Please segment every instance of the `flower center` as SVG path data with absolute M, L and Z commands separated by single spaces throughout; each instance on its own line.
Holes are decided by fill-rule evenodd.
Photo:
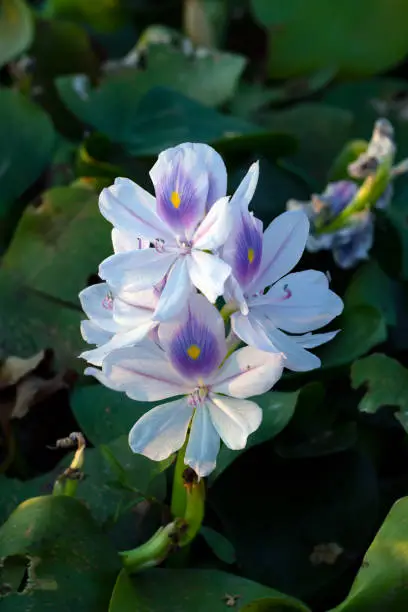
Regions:
M 172 191 L 170 198 L 170 201 L 174 208 L 177 209 L 178 209 L 181 203 L 181 201 L 180 194 L 176 191 Z
M 104 298 L 102 302 L 102 305 L 104 309 L 108 310 L 112 310 L 113 308 L 113 294 L 110 292 L 108 292 L 108 293 Z
M 199 408 L 204 402 L 209 392 L 209 388 L 205 385 L 203 385 L 196 388 L 191 394 L 188 398 L 189 405 L 195 408 Z
M 190 358 L 194 360 L 197 360 L 201 353 L 201 351 L 200 347 L 195 344 L 191 344 L 187 350 L 187 353 Z

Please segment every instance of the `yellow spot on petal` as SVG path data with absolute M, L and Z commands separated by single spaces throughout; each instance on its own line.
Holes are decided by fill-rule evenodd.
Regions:
M 187 349 L 187 353 L 191 359 L 192 358 L 194 360 L 198 359 L 199 356 L 201 352 L 201 350 L 197 345 L 193 344 Z
M 177 191 L 173 191 L 171 194 L 170 199 L 171 202 L 174 207 L 174 208 L 178 209 L 180 205 L 181 201 L 180 195 Z
M 253 261 L 255 256 L 255 252 L 254 249 L 250 248 L 248 250 L 248 255 L 247 253 L 249 263 L 251 264 Z

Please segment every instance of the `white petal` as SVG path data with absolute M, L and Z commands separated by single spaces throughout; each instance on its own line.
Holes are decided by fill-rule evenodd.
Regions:
M 212 421 L 216 430 L 227 447 L 233 450 L 237 450 L 245 448 L 247 441 L 247 437 L 256 430 L 260 426 L 262 419 L 262 410 L 255 402 L 210 394 L 211 403 L 209 403 L 209 408 Z
M 105 343 L 109 341 L 113 335 L 113 332 L 109 332 L 101 328 L 93 322 L 88 320 L 83 320 L 81 323 L 81 334 L 83 338 L 86 342 L 90 344 L 94 344 L 98 346 Z
M 228 197 L 223 197 L 214 204 L 195 232 L 193 238 L 193 244 L 196 249 L 215 251 L 223 246 L 231 230 L 231 218 L 232 214 L 231 205 Z
M 146 341 L 133 347 L 118 349 L 107 356 L 103 363 L 103 372 L 114 385 L 121 388 L 132 399 L 140 401 L 154 401 L 188 393 L 193 390 L 177 373 L 168 361 L 164 352 L 151 341 Z
M 229 277 L 231 270 L 230 266 L 224 262 L 217 256 L 200 251 L 193 251 L 188 258 L 188 268 L 191 280 L 195 287 L 201 291 L 207 298 L 210 302 L 214 303 L 219 295 L 223 294 L 225 281 Z
M 283 359 L 281 355 L 277 353 L 268 353 L 249 346 L 238 350 L 231 354 L 226 361 L 211 384 L 211 388 L 215 391 L 226 395 L 238 398 L 244 398 L 262 394 L 269 390 L 280 378 L 283 372 Z
M 287 275 L 270 288 L 267 294 L 253 303 L 266 304 L 261 307 L 263 311 L 276 327 L 292 333 L 302 333 L 315 330 L 325 325 L 342 312 L 343 308 L 343 302 L 337 295 L 328 288 L 328 280 L 324 273 L 313 270 L 309 270 Z
M 216 460 L 220 446 L 220 438 L 212 422 L 207 404 L 205 403 L 197 408 L 194 414 L 184 460 L 185 464 L 190 466 L 196 472 L 199 477 L 204 477 L 210 474 L 214 469 L 216 465 Z
M 308 371 L 320 367 L 320 359 L 305 349 L 291 337 L 277 329 L 269 322 L 262 318 L 258 318 L 252 310 L 247 317 L 243 316 L 239 313 L 235 313 L 231 318 L 231 322 L 234 333 L 248 344 L 261 350 L 276 353 L 281 353 L 284 357 L 284 367 L 296 371 Z
M 154 197 L 135 183 L 128 179 L 124 178 L 117 178 L 112 186 L 103 190 L 99 199 L 99 205 L 102 215 L 117 228 L 125 232 L 131 232 L 137 236 L 152 241 L 156 239 L 172 239 L 173 235 L 157 214 L 156 211 L 156 202 Z
M 102 385 L 106 387 L 116 391 L 120 391 L 121 389 L 115 385 L 112 381 L 108 379 L 100 369 L 93 367 L 89 367 L 84 370 L 84 375 L 88 376 L 92 376 L 96 378 Z
M 90 363 L 94 365 L 101 366 L 105 358 L 114 350 L 140 343 L 146 337 L 156 324 L 152 321 L 149 321 L 129 331 L 116 334 L 107 342 L 90 351 L 83 352 L 80 357 L 87 360 Z
M 194 290 L 188 270 L 187 257 L 180 257 L 173 266 L 169 274 L 164 288 L 160 296 L 158 304 L 154 313 L 154 320 L 159 321 L 165 321 L 180 315 L 187 304 L 189 297 Z
M 191 147 L 197 155 L 201 163 L 205 165 L 208 173 L 209 185 L 207 203 L 207 209 L 211 207 L 219 198 L 225 196 L 227 188 L 227 171 L 222 157 L 209 145 L 201 143 L 185 143 L 179 146 L 182 147 Z
M 151 289 L 134 292 L 120 292 L 114 302 L 113 313 L 113 317 L 117 324 L 124 328 L 130 329 L 143 324 L 151 320 L 154 311 L 157 304 L 157 298 L 156 291 Z
M 154 248 L 115 254 L 109 257 L 102 262 L 99 267 L 99 276 L 108 282 L 114 287 L 129 291 L 136 291 L 151 288 L 162 280 L 175 260 L 177 255 L 173 253 L 160 253 Z
M 290 271 L 298 262 L 303 253 L 308 235 L 309 231 L 309 222 L 307 216 L 301 211 L 289 211 L 280 215 L 272 222 L 264 233 L 263 242 L 263 249 L 261 266 L 258 275 L 251 286 L 263 289 L 272 284 Z
M 313 334 L 309 333 L 301 336 L 293 336 L 293 339 L 303 347 L 303 348 L 308 349 L 314 348 L 330 341 L 337 335 L 340 330 L 318 334 Z
M 253 197 L 258 182 L 259 176 L 259 162 L 257 161 L 251 165 L 247 173 L 236 190 L 232 197 L 231 202 L 233 206 L 238 206 L 243 208 L 247 211 L 250 203 Z
M 113 248 L 115 253 L 131 251 L 140 248 L 147 248 L 150 246 L 150 242 L 148 240 L 144 240 L 136 236 L 135 233 L 122 231 L 116 228 L 113 228 L 111 233 Z
M 113 303 L 109 297 L 109 293 L 110 291 L 107 283 L 100 283 L 86 288 L 80 292 L 79 297 L 82 307 L 87 316 L 97 325 L 104 330 L 114 332 L 118 330 L 118 325 L 113 318 Z
M 143 455 L 154 461 L 162 461 L 181 448 L 186 438 L 188 426 L 192 416 L 193 409 L 189 404 L 187 398 L 183 398 L 157 406 L 142 416 L 135 424 L 132 428 L 129 434 L 129 445 L 133 452 Z

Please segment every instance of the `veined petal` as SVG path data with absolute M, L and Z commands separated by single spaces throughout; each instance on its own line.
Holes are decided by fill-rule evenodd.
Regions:
M 84 352 L 79 356 L 95 366 L 101 366 L 105 358 L 114 350 L 132 345 L 137 344 L 146 338 L 149 333 L 157 324 L 151 320 L 131 330 L 115 334 L 106 342 L 102 344 L 95 349 Z
M 226 280 L 229 276 L 231 272 L 230 266 L 219 258 L 218 256 L 203 252 L 193 250 L 188 258 L 188 267 L 190 278 L 195 287 L 201 291 L 207 298 L 210 302 L 214 303 L 219 295 L 223 295 L 224 285 Z
M 177 257 L 177 253 L 173 253 L 159 252 L 153 248 L 115 254 L 109 257 L 102 262 L 99 267 L 99 276 L 108 281 L 111 286 L 128 291 L 137 291 L 151 288 L 162 280 Z
M 131 251 L 137 249 L 148 248 L 150 244 L 149 240 L 145 240 L 141 238 L 135 236 L 132 232 L 128 232 L 122 231 L 116 228 L 113 228 L 111 234 L 112 241 L 113 247 L 115 253 Z
M 113 316 L 117 324 L 124 328 L 130 329 L 143 324 L 151 320 L 158 301 L 157 292 L 153 289 L 146 289 L 146 290 L 134 292 L 120 292 L 114 301 Z
M 299 336 L 293 336 L 293 339 L 305 349 L 311 349 L 326 343 L 330 341 L 337 335 L 340 330 L 335 330 L 335 331 L 318 334 L 309 333 Z
M 238 305 L 240 309 L 242 314 L 247 315 L 249 311 L 248 305 L 243 291 L 240 285 L 233 275 L 230 275 L 225 284 L 223 296 L 226 303 L 234 302 Z
M 192 381 L 191 385 L 200 378 L 208 378 L 219 366 L 226 354 L 226 348 L 224 324 L 221 316 L 217 309 L 208 302 L 204 296 L 196 294 L 191 296 L 185 313 L 182 319 L 176 322 L 170 322 L 162 323 L 159 328 L 159 340 L 174 368 L 185 378 Z
M 208 211 L 218 199 L 226 195 L 227 187 L 227 171 L 222 157 L 209 145 L 201 143 L 185 143 L 178 146 L 185 148 L 191 147 L 196 154 L 200 163 L 202 163 L 206 168 L 208 175 L 209 184 L 206 209 Z
M 281 353 L 284 358 L 283 366 L 287 368 L 296 371 L 307 371 L 320 367 L 320 359 L 306 350 L 292 338 L 274 327 L 273 324 L 264 317 L 261 312 L 257 313 L 251 310 L 249 315 L 245 317 L 239 313 L 234 313 L 231 318 L 232 329 L 236 335 L 249 345 L 264 351 L 275 353 Z
M 92 376 L 96 378 L 102 385 L 108 388 L 117 391 L 121 391 L 122 389 L 120 387 L 116 386 L 114 382 L 109 379 L 101 370 L 95 367 L 89 367 L 84 370 L 84 375 L 88 376 Z
M 263 242 L 262 244 L 263 228 L 263 224 L 251 213 L 244 209 L 239 209 L 235 214 L 233 229 L 223 249 L 222 254 L 223 259 L 231 266 L 233 275 L 243 289 L 250 285 L 253 280 L 257 275 L 261 265 Z
M 162 461 L 181 448 L 185 440 L 187 434 L 187 430 L 193 413 L 193 409 L 189 404 L 187 398 L 183 398 L 157 406 L 142 416 L 135 424 L 132 428 L 129 434 L 129 445 L 133 452 L 143 455 L 154 461 Z
M 214 469 L 216 465 L 216 461 L 220 446 L 220 437 L 215 428 L 212 422 L 207 404 L 207 401 L 195 410 L 184 460 L 185 464 L 190 466 L 197 474 L 200 478 L 209 475 Z
M 259 162 L 257 161 L 251 165 L 247 173 L 242 180 L 231 199 L 231 203 L 235 206 L 239 206 L 243 211 L 247 211 L 256 189 L 259 177 Z
M 85 341 L 90 344 L 98 345 L 98 346 L 110 340 L 113 335 L 113 332 L 109 332 L 101 328 L 96 324 L 89 320 L 83 320 L 80 327 L 82 336 Z
M 166 240 L 173 239 L 173 234 L 156 213 L 156 202 L 154 197 L 131 180 L 124 178 L 117 178 L 112 186 L 104 189 L 101 193 L 99 200 L 99 205 L 102 215 L 117 228 L 125 232 L 131 232 L 136 236 L 152 241 L 156 239 L 161 239 Z
M 215 392 L 238 398 L 244 398 L 261 394 L 271 389 L 275 383 L 279 380 L 282 375 L 284 365 L 283 360 L 283 356 L 277 353 L 268 353 L 249 346 L 238 350 L 230 355 L 212 382 L 211 387 Z
M 112 383 L 124 391 L 132 399 L 140 401 L 154 401 L 191 392 L 194 387 L 188 384 L 180 377 L 167 358 L 164 352 L 151 341 L 147 340 L 133 347 L 119 349 L 109 354 L 103 362 L 103 372 Z
M 181 314 L 183 309 L 187 307 L 187 303 L 190 296 L 195 290 L 191 282 L 187 262 L 187 257 L 181 256 L 175 263 L 171 269 L 166 281 L 164 288 L 161 293 L 157 306 L 154 313 L 154 321 L 165 321 Z
M 262 410 L 255 402 L 212 394 L 210 394 L 211 403 L 208 403 L 211 418 L 215 428 L 221 438 L 228 448 L 233 450 L 237 450 L 245 448 L 248 436 L 255 431 L 260 426 L 262 419 Z
M 204 216 L 208 193 L 209 184 L 206 169 L 199 161 L 197 154 L 190 148 L 175 147 L 162 153 L 151 170 L 150 175 L 155 188 L 157 203 L 157 211 L 163 221 L 178 235 L 185 239 L 190 239 L 197 225 Z
M 273 285 L 265 296 L 253 299 L 254 310 L 260 309 L 272 322 L 278 328 L 291 333 L 302 333 L 315 330 L 325 325 L 342 312 L 343 308 L 343 302 L 336 294 L 329 289 L 326 275 L 313 269 L 287 275 Z
M 87 287 L 79 293 L 79 298 L 82 308 L 88 317 L 98 326 L 105 331 L 114 332 L 118 331 L 118 325 L 113 318 L 113 310 L 114 300 L 107 283 L 101 283 Z
M 194 234 L 192 241 L 195 249 L 215 251 L 223 246 L 231 230 L 231 208 L 228 196 L 219 200 L 214 204 L 209 212 L 199 226 Z
M 257 276 L 251 284 L 251 288 L 256 288 L 262 290 L 275 282 L 290 271 L 298 262 L 303 253 L 308 235 L 309 231 L 309 222 L 307 216 L 301 211 L 289 211 L 280 215 L 272 222 L 264 233 L 262 259 L 260 269 Z

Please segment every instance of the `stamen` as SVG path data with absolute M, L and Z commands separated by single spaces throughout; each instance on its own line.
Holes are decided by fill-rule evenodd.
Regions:
M 158 238 L 154 240 L 153 244 L 155 249 L 160 253 L 164 252 L 164 244 L 165 244 L 164 240 Z
M 113 308 L 113 294 L 110 292 L 108 292 L 108 293 L 104 298 L 102 302 L 103 309 L 104 308 L 108 310 L 112 310 Z

